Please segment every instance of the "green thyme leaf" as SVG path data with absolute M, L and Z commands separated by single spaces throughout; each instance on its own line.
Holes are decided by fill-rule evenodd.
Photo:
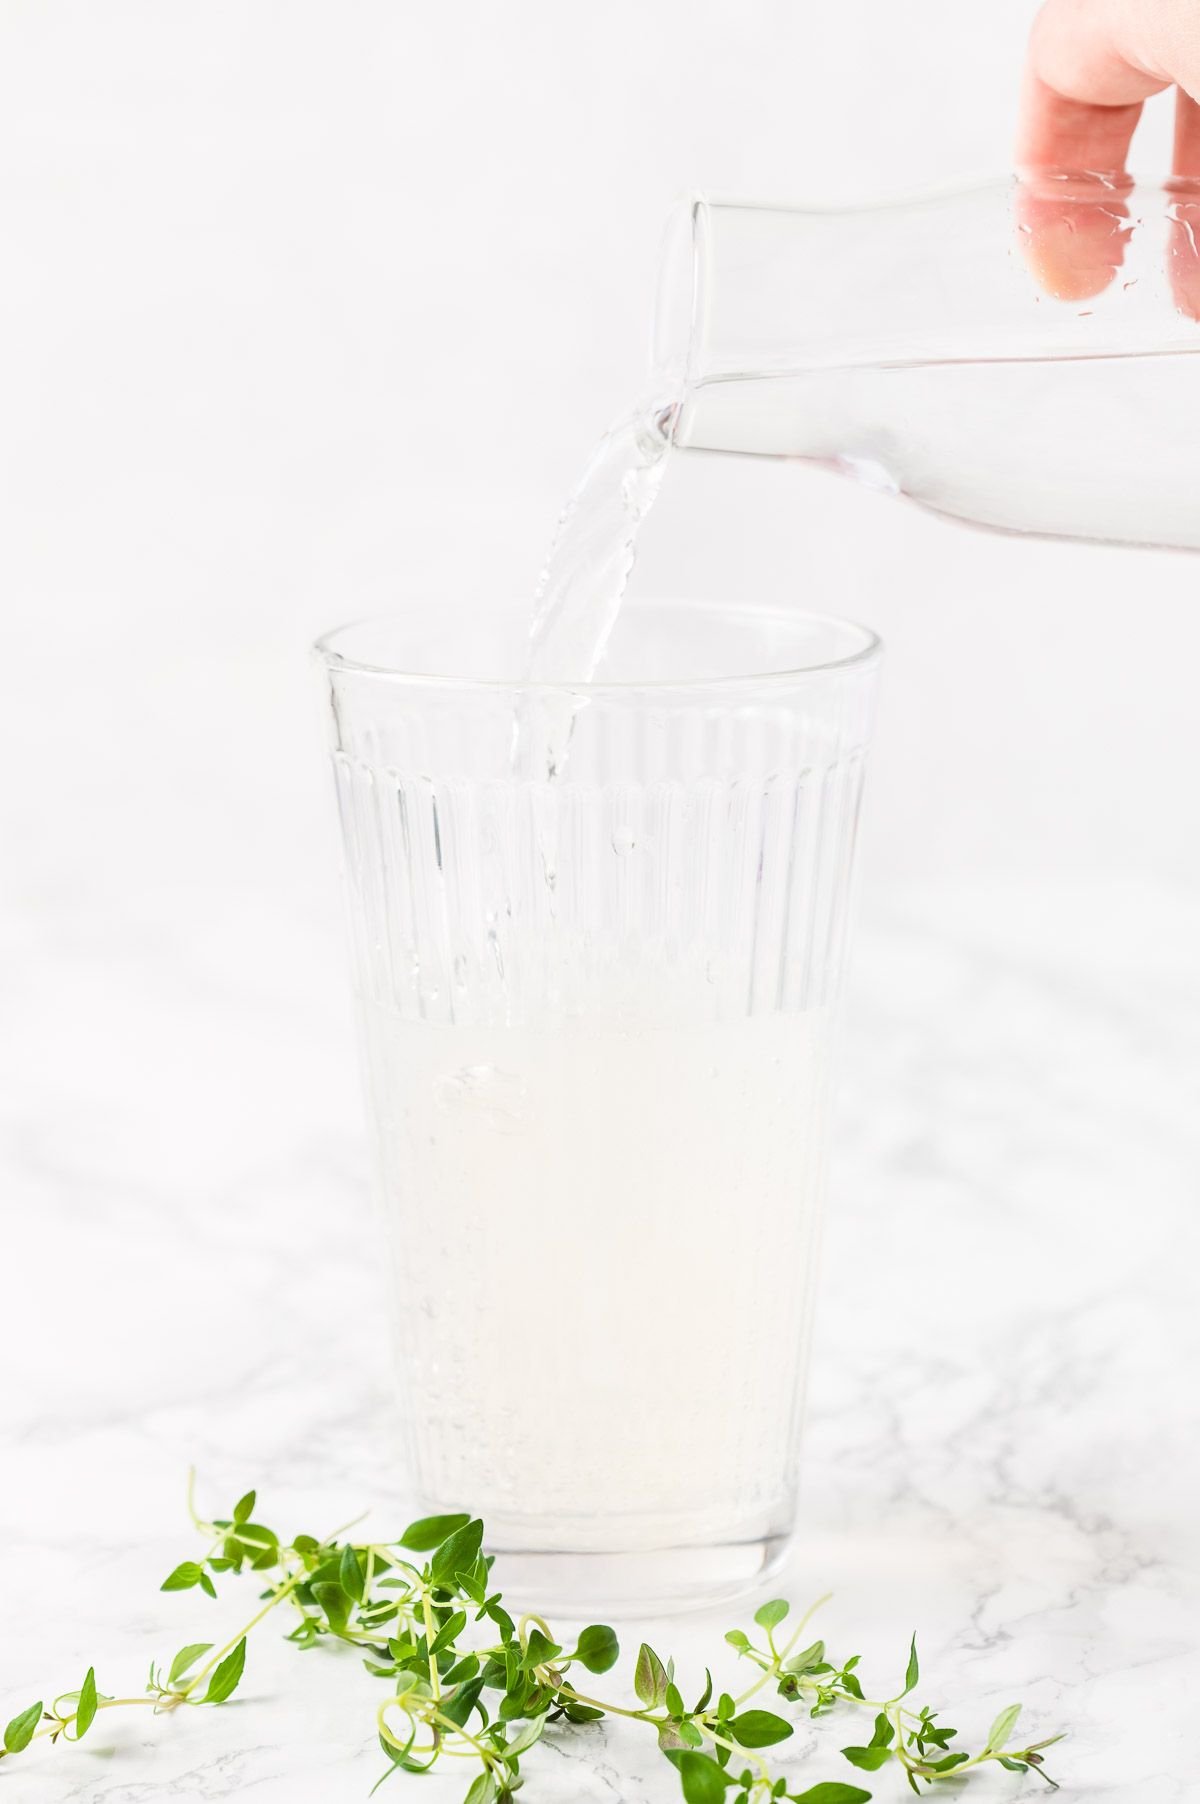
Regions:
M 887 1763 L 893 1756 L 890 1747 L 883 1745 L 849 1746 L 840 1749 L 843 1755 L 854 1767 L 867 1771 L 875 1771 Z
M 214 1668 L 203 1702 L 210 1704 L 219 1704 L 227 1701 L 237 1689 L 243 1674 L 246 1656 L 246 1639 L 244 1635 L 231 1652 Z
M 411 1523 L 400 1538 L 400 1545 L 413 1552 L 429 1552 L 438 1547 L 455 1533 L 469 1524 L 471 1518 L 466 1512 L 425 1517 Z
M 669 1682 L 666 1670 L 658 1656 L 648 1644 L 641 1643 L 635 1670 L 634 1685 L 636 1697 L 646 1706 L 653 1708 L 665 1703 L 667 1689 Z
M 792 1725 L 782 1718 L 770 1712 L 756 1709 L 740 1713 L 732 1718 L 729 1724 L 729 1730 L 734 1739 L 743 1747 L 758 1748 L 770 1746 L 789 1738 L 794 1732 Z
M 601 1720 L 606 1712 L 602 1709 L 569 1701 L 562 1706 L 563 1714 L 568 1721 L 579 1724 Z
M 348 1625 L 351 1601 L 339 1582 L 333 1581 L 313 1582 L 312 1589 L 313 1597 L 324 1613 L 331 1629 L 336 1634 L 341 1634 Z
M 726 1789 L 738 1782 L 706 1755 L 689 1750 L 671 1750 L 666 1755 L 679 1771 L 685 1804 L 722 1804 Z
M 454 1643 L 459 1635 L 466 1626 L 467 1621 L 466 1612 L 459 1611 L 450 1616 L 439 1631 L 430 1647 L 430 1653 L 435 1656 Z
M 236 1541 L 249 1555 L 257 1556 L 270 1555 L 273 1559 L 278 1553 L 278 1539 L 273 1530 L 261 1524 L 245 1521 L 238 1526 Z
M 432 1561 L 431 1574 L 434 1585 L 443 1588 L 452 1587 L 462 1572 L 470 1573 L 479 1559 L 483 1533 L 482 1521 L 475 1519 L 451 1534 L 438 1548 Z
M 212 1650 L 213 1643 L 197 1643 L 187 1645 L 180 1649 L 171 1664 L 168 1676 L 168 1684 L 173 1685 L 183 1676 L 191 1665 L 204 1654 Z
M 563 1651 L 560 1645 L 551 1641 L 539 1630 L 535 1628 L 530 1633 L 527 1644 L 524 1664 L 527 1669 L 547 1664 L 555 1659 Z
M 801 1793 L 791 1795 L 794 1804 L 868 1804 L 872 1794 L 860 1788 L 836 1782 L 819 1784 Z
M 906 1672 L 904 1689 L 901 1695 L 908 1695 L 915 1687 L 919 1681 L 920 1671 L 916 1643 L 915 1632 L 912 1638 Z
M 825 1644 L 823 1640 L 818 1639 L 799 1652 L 790 1656 L 784 1664 L 783 1670 L 787 1673 L 797 1675 L 804 1673 L 824 1662 Z
M 578 1639 L 575 1656 L 587 1670 L 594 1674 L 602 1674 L 614 1666 L 619 1656 L 619 1642 L 614 1630 L 606 1625 L 590 1625 L 583 1630 Z
M 98 1708 L 98 1696 L 94 1671 L 90 1666 L 80 1691 L 76 1708 L 73 1740 L 81 1740 L 93 1722 Z
M 1009 1740 L 1022 1709 L 1020 1703 L 1008 1707 L 995 1718 L 988 1732 L 984 1752 L 991 1753 L 1004 1747 Z
M 3 1741 L 4 1750 L 10 1754 L 19 1753 L 27 1747 L 33 1736 L 41 1717 L 44 1703 L 40 1700 L 11 1719 L 4 1730 Z
M 338 1581 L 349 1598 L 357 1602 L 362 1602 L 364 1591 L 364 1575 L 363 1568 L 353 1546 L 348 1545 L 343 1548 L 339 1563 Z
M 467 1721 L 478 1701 L 483 1688 L 483 1681 L 480 1677 L 458 1687 L 450 1701 L 443 1700 L 440 1709 L 440 1715 L 462 1729 Z
M 163 1593 L 187 1589 L 198 1585 L 204 1575 L 201 1566 L 193 1561 L 184 1561 L 177 1566 L 163 1582 L 160 1588 Z
M 786 1600 L 777 1599 L 764 1604 L 755 1614 L 754 1619 L 755 1623 L 769 1631 L 778 1625 L 788 1615 L 790 1606 Z
M 505 1758 L 510 1761 L 524 1753 L 540 1739 L 545 1730 L 545 1717 L 541 1716 L 528 1723 L 506 1746 L 503 1751 Z

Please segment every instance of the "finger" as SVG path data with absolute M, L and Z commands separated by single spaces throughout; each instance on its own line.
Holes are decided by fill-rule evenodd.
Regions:
M 1037 284 L 1046 293 L 1067 303 L 1090 299 L 1108 287 L 1121 266 L 1132 229 L 1124 196 L 1130 185 L 1126 177 L 1073 176 L 1064 171 L 1028 171 L 1016 191 L 1015 208 L 1021 253 Z
M 1045 81 L 1031 63 L 1025 77 L 1017 138 L 1016 159 L 1018 169 L 1054 168 L 1075 171 L 1123 172 L 1132 138 L 1142 112 L 1142 97 L 1120 105 L 1098 104 L 1061 93 Z
M 1017 142 L 1018 166 L 1024 169 L 1098 171 L 1112 177 L 1124 173 L 1131 139 L 1145 99 L 1171 85 L 1180 88 L 1176 125 L 1174 194 L 1168 253 L 1172 289 L 1179 311 L 1200 320 L 1200 73 L 1200 9 L 1195 0 L 1046 0 L 1031 35 Z M 1035 180 L 1018 202 L 1022 247 L 1035 277 L 1046 291 L 1067 301 L 1088 298 L 1107 286 L 1120 266 L 1129 230 L 1121 200 L 1089 202 L 1058 184 Z
M 1167 84 L 1157 75 L 1131 62 L 1114 36 L 1106 0 L 1050 0 L 1037 19 L 1031 39 L 1017 141 L 1018 162 L 1025 178 L 1016 200 L 1022 252 L 1040 288 L 1067 303 L 1089 299 L 1108 287 L 1122 264 L 1130 229 L 1122 194 L 1129 147 L 1147 95 Z
M 1200 91 L 1200 11 L 1193 0 L 1046 0 L 1031 33 L 1017 144 L 1018 164 L 1111 170 L 1123 169 L 1140 105 L 1151 96 L 1175 84 L 1194 94 Z
M 1172 167 L 1174 176 L 1200 181 L 1200 102 L 1182 91 L 1177 96 L 1173 161 Z
M 1168 267 L 1175 304 L 1181 313 L 1194 320 L 1200 320 L 1200 105 L 1182 90 L 1177 98 L 1168 253 Z

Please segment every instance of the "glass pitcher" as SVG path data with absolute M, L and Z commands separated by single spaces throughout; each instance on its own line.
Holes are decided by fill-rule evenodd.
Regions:
M 942 512 L 998 528 L 1164 546 L 1200 547 L 1200 182 L 1175 178 L 1166 186 L 1091 175 L 1042 172 L 898 203 L 838 209 L 737 205 L 692 196 L 669 227 L 656 319 L 655 363 L 662 392 L 676 397 L 667 419 L 679 447 L 779 455 L 826 463 Z

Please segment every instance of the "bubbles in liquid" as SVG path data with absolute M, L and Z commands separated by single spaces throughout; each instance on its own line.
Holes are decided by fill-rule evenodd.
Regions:
M 521 1077 L 489 1062 L 461 1067 L 436 1079 L 433 1087 L 435 1100 L 439 1108 L 456 1115 L 468 1115 L 476 1123 L 497 1132 L 510 1134 L 523 1131 L 528 1117 L 528 1100 L 526 1084 Z

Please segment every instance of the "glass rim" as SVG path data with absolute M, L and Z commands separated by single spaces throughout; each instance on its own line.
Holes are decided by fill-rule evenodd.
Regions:
M 849 617 L 812 610 L 715 601 L 663 600 L 649 598 L 629 604 L 629 615 L 644 611 L 737 615 L 794 626 L 832 627 L 858 640 L 844 655 L 762 670 L 749 669 L 715 676 L 628 679 L 526 680 L 519 677 L 482 677 L 457 675 L 444 671 L 422 671 L 342 653 L 335 644 L 340 637 L 399 617 L 388 613 L 367 615 L 343 623 L 317 636 L 310 652 L 330 675 L 341 673 L 391 682 L 411 688 L 435 688 L 449 691 L 571 696 L 591 695 L 611 698 L 650 691 L 659 694 L 716 694 L 743 689 L 783 688 L 866 669 L 881 661 L 884 640 L 873 629 Z

